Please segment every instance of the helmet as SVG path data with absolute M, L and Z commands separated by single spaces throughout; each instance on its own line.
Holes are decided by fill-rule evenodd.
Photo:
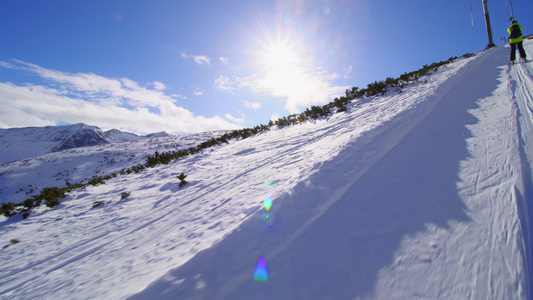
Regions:
M 515 21 L 514 19 L 512 23 L 513 24 L 517 23 L 516 19 Z

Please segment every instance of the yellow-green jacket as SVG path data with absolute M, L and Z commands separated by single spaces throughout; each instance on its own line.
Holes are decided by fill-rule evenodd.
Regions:
M 522 35 L 516 38 L 512 38 L 510 37 L 509 39 L 511 44 L 512 43 L 517 43 L 523 41 L 523 37 Z M 521 32 L 522 30 L 522 25 L 514 24 L 510 27 L 509 27 L 507 31 L 508 31 L 509 35 L 511 35 L 512 26 L 517 25 L 519 26 Z

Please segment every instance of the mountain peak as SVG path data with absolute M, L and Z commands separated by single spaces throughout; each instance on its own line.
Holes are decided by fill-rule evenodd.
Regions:
M 166 136 L 170 136 L 165 131 L 144 136 L 140 136 L 133 133 L 123 132 L 116 129 L 112 129 L 105 132 L 98 127 L 85 124 L 86 123 L 76 123 L 76 124 L 57 126 L 33 127 L 2 129 L 0 131 L 0 164 L 63 150 L 67 149 L 115 143 L 135 141 L 157 137 Z

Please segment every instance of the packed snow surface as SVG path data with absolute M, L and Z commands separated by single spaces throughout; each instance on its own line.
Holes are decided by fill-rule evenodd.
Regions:
M 381 96 L 362 99 L 349 105 L 346 112 L 288 127 L 274 129 L 243 140 L 234 140 L 169 164 L 108 180 L 106 184 L 74 191 L 55 209 L 40 208 L 25 220 L 15 217 L 0 223 L 0 245 L 7 245 L 0 252 L 0 299 L 433 299 L 527 299 L 531 294 L 531 211 L 533 195 L 532 168 L 533 144 L 533 63 L 509 65 L 509 47 L 498 47 L 466 59 L 460 59 L 421 79 L 420 83 Z M 56 173 L 63 170 L 56 153 L 25 164 L 45 164 L 51 159 L 57 163 L 47 165 Z M 2 166 L 3 182 L 18 174 L 14 163 Z M 184 171 L 188 184 L 180 188 L 176 176 Z M 533 43 L 527 41 L 524 48 L 533 57 Z M 268 212 L 263 203 L 273 200 Z M 131 192 L 129 197 L 121 199 L 122 192 Z M 100 200 L 106 204 L 92 208 Z

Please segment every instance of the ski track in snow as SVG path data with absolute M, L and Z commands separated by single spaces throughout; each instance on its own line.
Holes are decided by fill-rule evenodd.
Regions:
M 533 228 L 533 202 L 533 143 L 526 143 L 533 134 L 533 68 L 530 62 L 526 64 L 522 64 L 510 69 L 511 73 L 508 77 L 513 93 L 513 99 L 516 103 L 518 120 L 519 146 L 519 152 L 521 160 L 522 174 L 522 185 L 517 187 L 517 207 L 520 217 L 522 233 L 524 240 L 522 245 L 524 254 L 526 258 L 526 266 L 528 271 L 529 295 L 529 299 L 533 298 L 533 242 L 532 238 Z M 529 53 L 532 53 L 532 47 L 529 47 Z
M 528 203 L 533 197 L 532 167 L 533 145 L 527 138 L 533 134 L 533 76 L 531 63 L 507 66 L 509 48 L 499 47 L 469 59 L 462 59 L 425 78 L 428 82 L 404 88 L 402 93 L 392 93 L 351 104 L 347 113 L 268 132 L 213 148 L 170 164 L 109 180 L 107 184 L 75 191 L 55 210 L 41 208 L 25 220 L 0 222 L 0 245 L 8 245 L 12 238 L 21 242 L 1 249 L 0 297 L 7 299 L 124 299 L 257 299 L 358 299 L 467 298 L 524 299 L 529 296 L 531 247 Z M 268 282 L 254 282 L 253 273 L 260 256 L 265 258 L 269 271 Z M 270 226 L 265 223 L 262 202 L 267 196 L 273 199 Z M 176 176 L 183 171 L 190 183 L 179 189 Z M 533 53 L 533 43 L 525 43 L 527 53 Z M 131 196 L 121 201 L 121 192 L 131 192 Z M 95 201 L 106 201 L 103 206 L 92 208 Z

